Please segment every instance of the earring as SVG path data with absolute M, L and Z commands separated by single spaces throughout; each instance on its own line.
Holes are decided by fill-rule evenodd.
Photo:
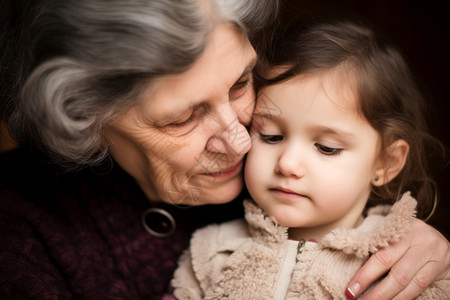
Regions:
M 379 180 L 380 182 L 380 178 L 377 176 L 376 176 L 372 179 L 372 183 L 374 186 L 378 186 L 380 184 Z

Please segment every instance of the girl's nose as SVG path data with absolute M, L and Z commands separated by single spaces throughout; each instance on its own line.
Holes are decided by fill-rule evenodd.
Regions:
M 303 177 L 305 172 L 304 159 L 303 155 L 301 153 L 299 145 L 287 145 L 283 152 L 280 156 L 275 168 L 275 172 L 282 175 L 287 177 L 292 176 L 298 178 Z

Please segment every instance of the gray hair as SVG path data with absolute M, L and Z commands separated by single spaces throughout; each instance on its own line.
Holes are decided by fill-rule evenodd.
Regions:
M 24 17 L 30 23 L 23 28 L 18 55 L 20 62 L 16 76 L 20 92 L 15 96 L 8 97 L 2 105 L 2 112 L 10 132 L 19 142 L 42 147 L 53 153 L 57 161 L 62 163 L 91 164 L 101 161 L 107 155 L 108 147 L 102 133 L 104 124 L 113 116 L 134 105 L 143 98 L 144 84 L 164 75 L 182 72 L 190 67 L 199 57 L 206 46 L 211 29 L 215 23 L 223 21 L 233 23 L 251 40 L 276 18 L 278 5 L 277 0 L 106 0 L 42 0 L 33 7 L 26 7 Z

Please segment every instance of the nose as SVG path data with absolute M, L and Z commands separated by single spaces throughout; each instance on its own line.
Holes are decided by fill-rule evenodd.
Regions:
M 287 177 L 291 177 L 300 178 L 304 176 L 305 172 L 304 158 L 300 150 L 300 145 L 286 145 L 286 147 L 280 156 L 275 167 L 275 172 L 282 175 Z
M 230 105 L 231 104 L 226 104 L 218 111 L 217 115 L 218 131 L 207 141 L 206 148 L 209 152 L 221 153 L 234 156 L 241 157 L 250 150 L 251 144 L 251 139 L 249 133 L 244 125 L 240 123 L 236 113 Z

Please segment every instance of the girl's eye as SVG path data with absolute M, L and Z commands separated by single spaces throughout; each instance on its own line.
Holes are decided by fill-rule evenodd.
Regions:
M 268 135 L 260 134 L 260 139 L 264 142 L 270 144 L 274 144 L 279 142 L 283 140 L 283 136 L 281 135 Z
M 325 146 L 318 143 L 315 143 L 314 145 L 319 151 L 320 152 L 325 155 L 337 155 L 341 153 L 343 149 L 341 148 L 334 148 Z

